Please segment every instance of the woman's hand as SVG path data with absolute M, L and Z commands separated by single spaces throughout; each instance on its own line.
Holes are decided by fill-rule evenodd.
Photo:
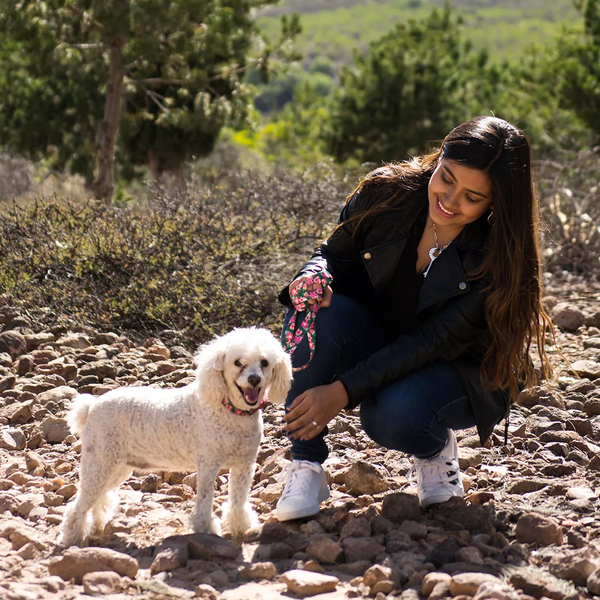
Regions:
M 319 302 L 321 307 L 326 307 L 330 306 L 333 293 L 331 286 L 327 286 L 324 291 L 323 295 L 317 300 L 309 299 L 308 302 L 312 306 L 316 301 Z M 309 279 L 305 275 L 296 279 L 290 284 L 289 288 L 290 296 L 292 295 L 292 290 L 296 288 L 299 284 Z M 308 289 L 308 291 L 315 291 L 319 288 L 318 284 L 312 284 Z
M 339 380 L 334 383 L 309 389 L 294 400 L 284 418 L 285 424 L 284 431 L 293 432 L 289 437 L 293 439 L 310 440 L 322 431 L 325 427 L 348 403 L 348 395 L 343 385 Z

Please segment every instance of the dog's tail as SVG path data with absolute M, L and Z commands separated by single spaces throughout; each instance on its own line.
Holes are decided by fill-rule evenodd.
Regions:
M 90 394 L 81 394 L 75 398 L 74 402 L 67 416 L 67 422 L 72 433 L 80 436 L 87 421 L 90 409 L 96 401 L 96 397 Z

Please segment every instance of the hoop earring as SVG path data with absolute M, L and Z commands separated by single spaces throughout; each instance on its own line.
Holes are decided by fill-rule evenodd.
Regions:
M 492 208 L 487 218 L 488 223 L 492 226 L 493 226 L 493 224 L 491 220 L 492 217 L 494 212 Z

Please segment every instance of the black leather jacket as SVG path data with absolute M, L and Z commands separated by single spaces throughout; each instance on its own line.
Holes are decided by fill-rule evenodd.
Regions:
M 482 443 L 489 437 L 493 428 L 507 413 L 509 406 L 508 392 L 502 389 L 490 391 L 483 389 L 480 378 L 480 364 L 485 351 L 488 332 L 484 311 L 486 282 L 482 279 L 471 280 L 465 275 L 482 264 L 489 225 L 484 217 L 467 225 L 449 247 L 436 259 L 422 285 L 419 295 L 415 326 L 409 331 L 399 335 L 388 344 L 352 369 L 339 376 L 349 395 L 348 409 L 357 406 L 361 400 L 409 373 L 437 360 L 452 362 L 467 391 L 475 416 L 478 430 Z M 326 268 L 333 277 L 333 293 L 342 293 L 363 302 L 369 298 L 376 298 L 389 285 L 408 240 L 413 224 L 427 201 L 426 194 L 421 192 L 422 200 L 364 220 L 358 228 L 347 220 L 370 205 L 368 193 L 355 194 L 342 210 L 339 222 L 341 226 L 318 248 L 313 256 L 294 277 L 316 273 Z M 363 266 L 368 273 L 371 285 L 366 289 L 356 290 L 357 271 Z M 278 296 L 283 305 L 292 305 L 286 287 Z

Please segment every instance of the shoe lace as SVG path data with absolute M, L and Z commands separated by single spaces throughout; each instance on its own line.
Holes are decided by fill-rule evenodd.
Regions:
M 312 473 L 319 473 L 322 467 L 317 463 L 313 463 L 309 461 L 293 461 L 285 466 L 280 476 L 281 481 L 284 477 L 286 481 L 281 497 L 283 499 L 291 496 L 304 495 L 309 491 Z
M 420 486 L 423 488 L 441 483 L 455 485 L 459 485 L 459 467 L 455 460 L 447 457 L 439 456 L 429 459 L 421 459 L 415 458 L 413 464 L 407 474 L 407 479 L 412 487 Z

